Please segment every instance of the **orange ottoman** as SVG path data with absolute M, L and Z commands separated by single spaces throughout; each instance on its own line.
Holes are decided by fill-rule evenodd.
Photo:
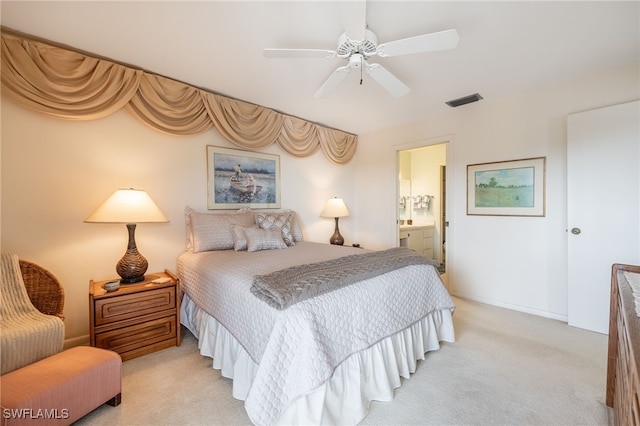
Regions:
M 121 373 L 122 361 L 120 355 L 115 352 L 87 346 L 78 346 L 54 355 L 6 374 L 0 377 L 1 424 L 6 426 L 17 425 L 68 425 L 105 403 L 115 406 L 119 405 L 121 400 Z

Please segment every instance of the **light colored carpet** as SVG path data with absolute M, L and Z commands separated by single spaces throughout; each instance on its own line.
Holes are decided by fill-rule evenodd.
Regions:
M 417 371 L 397 389 L 393 402 L 373 402 L 362 425 L 608 425 L 608 410 L 605 404 L 607 336 L 571 327 L 562 322 L 455 298 L 457 309 L 454 316 L 457 339 L 456 343 L 443 345 L 439 351 L 430 353 L 419 363 Z M 241 425 L 250 424 L 242 403 L 231 396 L 231 381 L 220 376 L 219 372 L 211 368 L 211 360 L 199 355 L 195 338 L 183 328 L 183 344 L 179 347 L 171 348 L 123 363 L 123 382 L 122 403 L 119 407 L 101 406 L 76 424 L 89 425 Z

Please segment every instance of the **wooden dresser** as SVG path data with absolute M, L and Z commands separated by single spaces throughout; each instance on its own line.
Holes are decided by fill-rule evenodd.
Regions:
M 640 319 L 636 312 L 632 290 L 624 274 L 640 274 L 640 266 L 614 264 L 612 268 L 608 357 L 606 401 L 607 405 L 613 408 L 614 426 L 640 426 Z

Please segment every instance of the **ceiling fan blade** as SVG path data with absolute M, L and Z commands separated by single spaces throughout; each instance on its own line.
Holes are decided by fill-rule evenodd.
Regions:
M 417 36 L 381 44 L 377 48 L 377 54 L 381 57 L 388 57 L 442 50 L 452 49 L 458 46 L 459 39 L 458 32 L 454 29 Z
M 350 40 L 357 41 L 361 41 L 365 39 L 366 17 L 366 0 L 360 0 L 356 1 L 339 1 L 340 12 L 343 22 L 345 33 Z
M 403 83 L 387 70 L 379 64 L 375 63 L 376 64 L 367 64 L 367 73 L 378 83 L 390 93 L 393 97 L 400 97 L 408 93 L 411 90 Z
M 266 58 L 321 58 L 330 59 L 336 57 L 336 52 L 331 50 L 311 49 L 287 49 L 273 48 L 263 49 L 263 56 Z
M 322 97 L 334 90 L 344 79 L 350 71 L 349 65 L 340 67 L 335 70 L 313 96 L 317 98 Z

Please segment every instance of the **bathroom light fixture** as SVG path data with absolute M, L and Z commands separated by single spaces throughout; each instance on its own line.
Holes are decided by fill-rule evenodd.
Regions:
M 331 217 L 335 219 L 335 229 L 334 233 L 329 240 L 331 244 L 338 245 L 344 245 L 344 239 L 340 233 L 338 223 L 340 217 L 344 217 L 349 216 L 349 212 L 344 202 L 341 198 L 335 197 L 328 200 L 320 215 L 322 217 Z
M 124 284 L 136 283 L 144 280 L 144 275 L 148 267 L 148 262 L 137 250 L 135 239 L 135 233 L 136 223 L 168 222 L 168 220 L 145 191 L 130 188 L 128 189 L 119 189 L 110 197 L 93 213 L 84 221 L 88 223 L 125 223 L 128 230 L 129 237 L 127 250 L 116 266 L 116 271 L 121 278 L 120 282 Z

